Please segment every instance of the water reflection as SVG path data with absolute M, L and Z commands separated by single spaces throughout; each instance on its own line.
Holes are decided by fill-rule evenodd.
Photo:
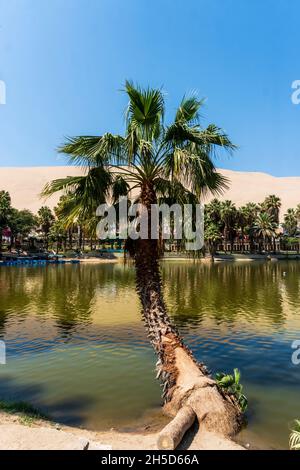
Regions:
M 0 336 L 7 342 L 8 365 L 0 369 L 0 396 L 4 398 L 25 399 L 49 412 L 61 421 L 103 428 L 110 426 L 132 426 L 133 422 L 144 421 L 144 412 L 160 405 L 160 393 L 158 385 L 153 378 L 154 356 L 148 344 L 140 316 L 139 305 L 135 290 L 134 271 L 131 266 L 109 265 L 91 265 L 32 267 L 0 267 Z M 297 397 L 300 379 L 300 369 L 291 363 L 291 341 L 300 338 L 300 264 L 293 262 L 217 263 L 212 266 L 198 263 L 169 261 L 163 263 L 163 278 L 167 303 L 176 323 L 199 359 L 205 361 L 212 371 L 240 368 L 250 401 L 249 424 L 248 431 L 262 435 L 271 446 L 286 446 L 289 420 L 300 415 Z M 61 403 L 69 403 L 65 410 Z

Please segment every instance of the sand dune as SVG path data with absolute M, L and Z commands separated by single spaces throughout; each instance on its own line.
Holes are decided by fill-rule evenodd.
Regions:
M 240 172 L 228 170 L 220 170 L 231 182 L 230 189 L 224 193 L 222 199 L 230 199 L 238 206 L 242 205 L 250 201 L 257 202 L 261 202 L 268 194 L 277 194 L 282 200 L 281 218 L 289 207 L 295 207 L 300 201 L 300 177 L 274 177 L 264 173 L 244 172 Z M 19 209 L 27 208 L 35 212 L 45 203 L 39 195 L 44 185 L 49 181 L 56 178 L 60 178 L 71 175 L 78 175 L 83 172 L 80 168 L 65 166 L 55 166 L 53 167 L 19 167 L 15 168 L 3 167 L 0 168 L 0 190 L 4 189 L 10 192 L 13 206 Z M 57 202 L 59 196 L 54 196 L 47 200 L 46 204 L 53 208 Z

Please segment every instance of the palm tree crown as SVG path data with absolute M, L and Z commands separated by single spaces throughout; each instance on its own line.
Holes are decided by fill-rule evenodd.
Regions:
M 212 124 L 205 128 L 200 125 L 199 114 L 202 102 L 194 96 L 184 97 L 176 112 L 174 121 L 168 125 L 164 124 L 165 106 L 164 97 L 161 91 L 156 89 L 142 89 L 127 81 L 125 87 L 129 102 L 126 112 L 126 131 L 124 136 L 107 133 L 101 136 L 82 136 L 71 138 L 59 148 L 60 152 L 68 155 L 72 164 L 82 165 L 86 171 L 83 176 L 69 177 L 52 181 L 44 188 L 43 195 L 47 196 L 62 190 L 71 196 L 69 211 L 69 218 L 74 218 L 94 214 L 97 206 L 113 195 L 115 199 L 119 196 L 127 194 L 130 188 L 139 188 L 141 192 L 147 185 L 156 196 L 163 195 L 167 197 L 176 194 L 176 199 L 183 201 L 193 195 L 199 198 L 208 191 L 218 195 L 226 187 L 227 179 L 216 171 L 213 160 L 218 147 L 230 152 L 235 148 L 225 133 Z

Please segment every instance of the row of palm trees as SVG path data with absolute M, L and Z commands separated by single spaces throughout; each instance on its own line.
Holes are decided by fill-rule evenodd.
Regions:
M 230 200 L 221 201 L 217 199 L 213 199 L 205 208 L 205 237 L 207 246 L 212 256 L 216 252 L 217 248 L 222 246 L 225 252 L 230 245 L 230 252 L 234 251 L 234 244 L 237 243 L 240 247 L 241 252 L 245 252 L 245 240 L 250 247 L 250 251 L 276 251 L 276 240 L 282 240 L 286 242 L 294 238 L 294 243 L 298 243 L 295 238 L 298 234 L 298 225 L 300 221 L 300 204 L 294 209 L 289 209 L 285 215 L 283 224 L 279 224 L 279 214 L 281 206 L 281 199 L 275 195 L 268 195 L 262 203 L 258 204 L 251 202 L 239 208 Z

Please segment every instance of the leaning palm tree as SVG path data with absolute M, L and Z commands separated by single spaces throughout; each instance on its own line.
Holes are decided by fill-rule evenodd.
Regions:
M 202 128 L 199 121 L 199 110 L 202 103 L 195 96 L 184 97 L 176 112 L 174 121 L 168 125 L 164 124 L 165 105 L 162 91 L 155 89 L 142 89 L 126 81 L 125 90 L 129 99 L 126 115 L 126 135 L 115 135 L 108 133 L 101 136 L 82 136 L 69 139 L 58 151 L 69 156 L 71 163 L 80 164 L 86 170 L 83 176 L 66 178 L 53 181 L 45 187 L 43 194 L 47 196 L 62 190 L 74 194 L 72 217 L 79 214 L 89 214 L 104 200 L 114 195 L 128 193 L 128 186 L 139 191 L 138 200 L 147 211 L 150 231 L 151 208 L 161 196 L 175 198 L 180 202 L 190 197 L 202 198 L 208 191 L 218 195 L 226 188 L 227 180 L 217 172 L 212 159 L 218 147 L 230 153 L 235 147 L 224 133 L 214 125 Z M 143 318 L 153 347 L 157 355 L 157 376 L 162 382 L 165 411 L 174 417 L 181 409 L 184 422 L 182 430 L 187 428 L 186 420 L 193 421 L 197 415 L 203 430 L 217 432 L 226 437 L 236 431 L 240 423 L 241 411 L 236 401 L 219 390 L 217 384 L 208 375 L 205 367 L 197 362 L 190 350 L 185 346 L 182 339 L 168 314 L 163 296 L 159 262 L 159 242 L 148 233 L 148 239 L 128 240 L 127 248 L 135 263 L 137 290 L 141 301 Z

